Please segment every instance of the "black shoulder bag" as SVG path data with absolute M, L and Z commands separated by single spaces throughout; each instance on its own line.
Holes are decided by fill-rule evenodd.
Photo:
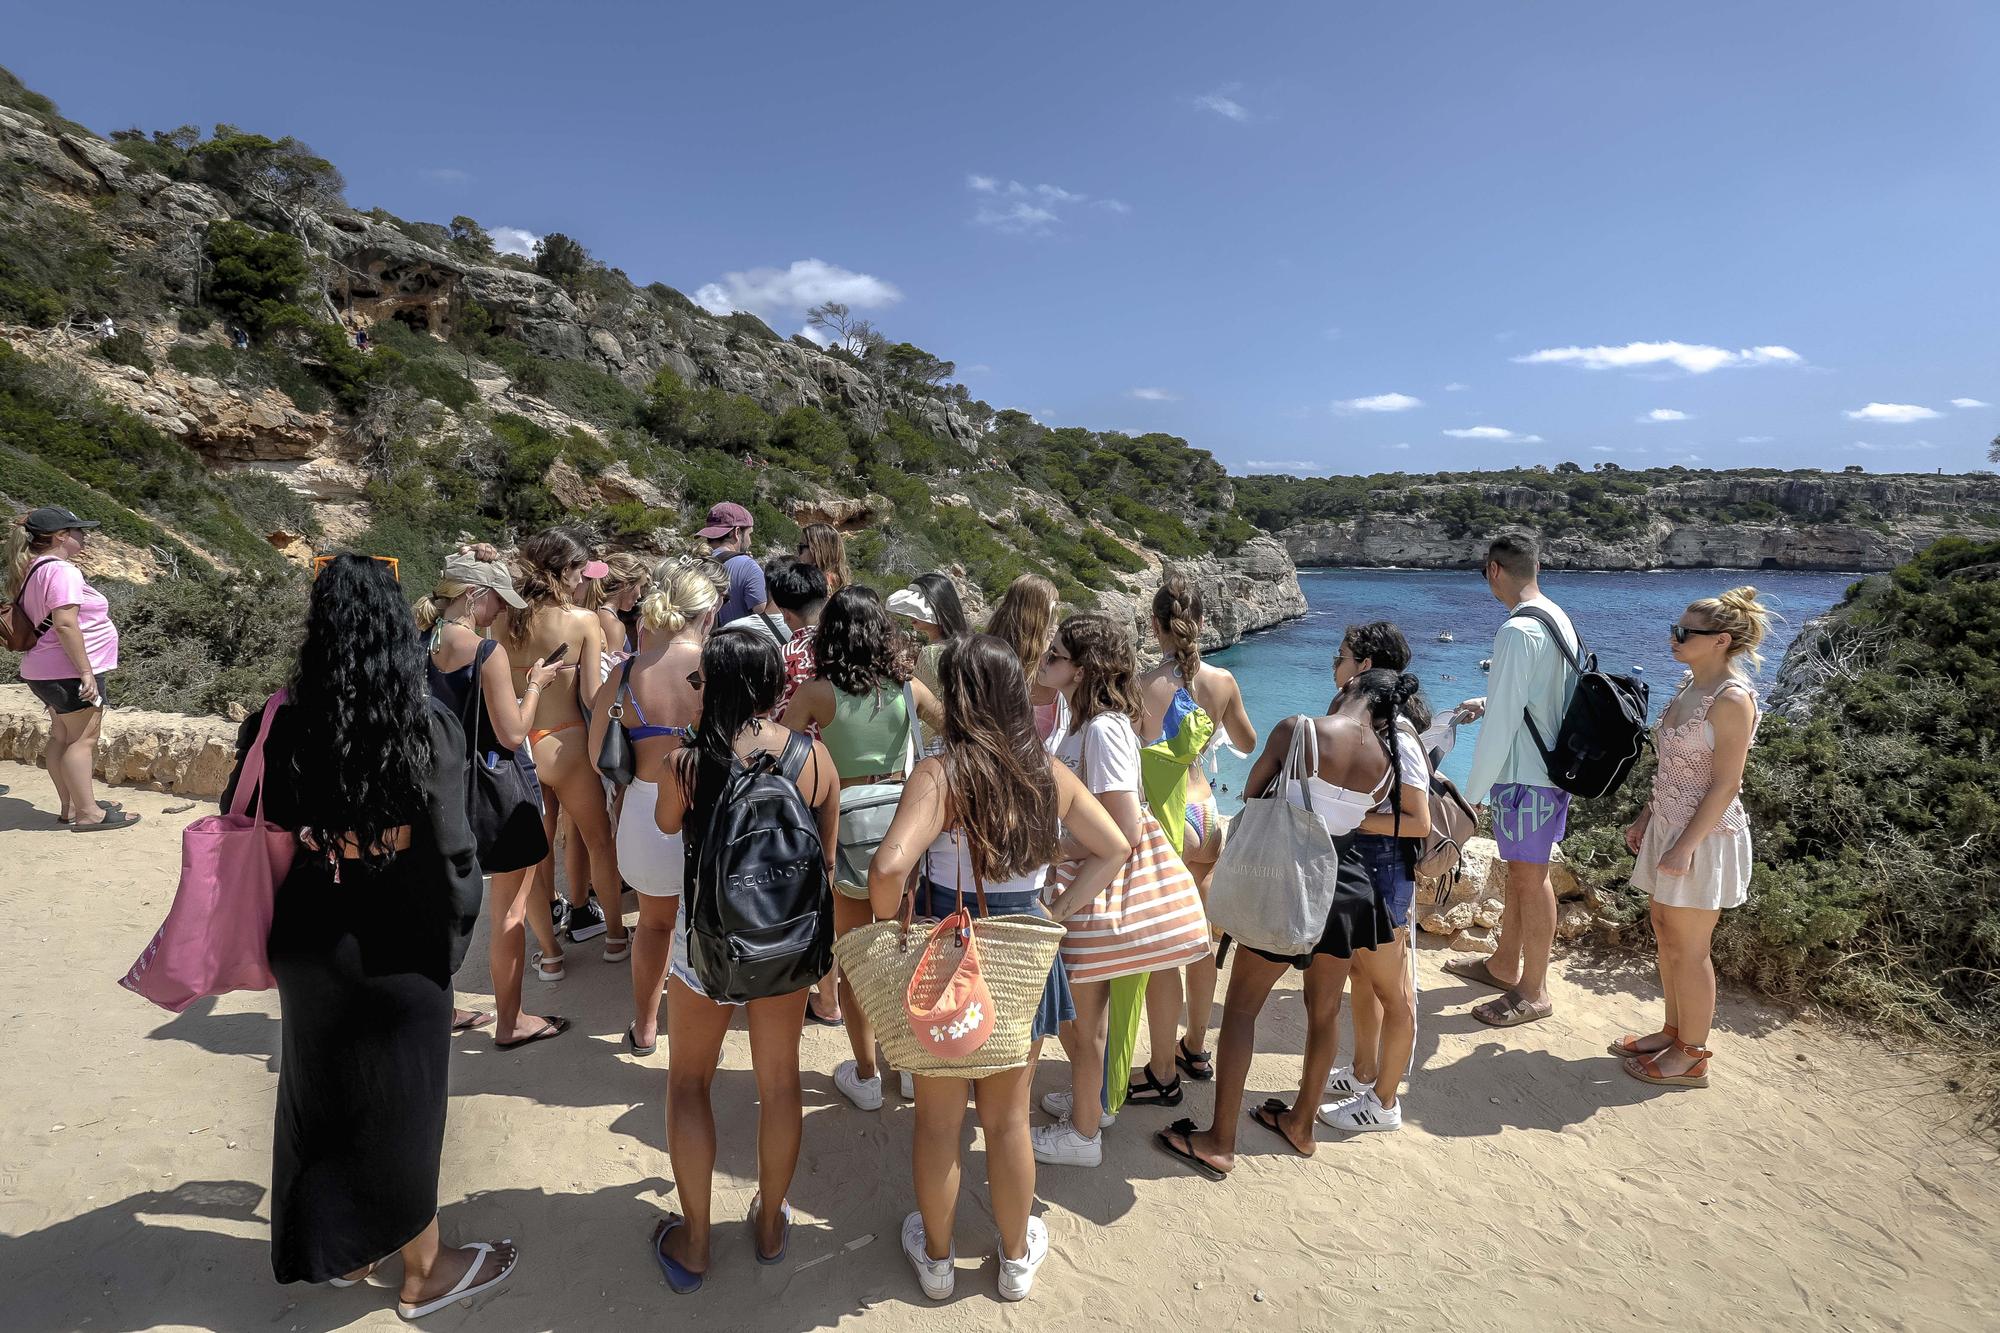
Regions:
M 613 701 L 609 707 L 606 731 L 596 761 L 596 766 L 604 777 L 620 787 L 628 786 L 635 778 L 636 760 L 628 730 L 622 721 L 625 698 L 628 694 L 631 659 L 627 658 L 622 665 Z
M 483 872 L 489 875 L 518 870 L 537 864 L 549 854 L 550 847 L 542 823 L 541 793 L 532 758 L 521 750 L 509 752 L 483 750 L 479 740 L 486 729 L 481 678 L 483 666 L 497 645 L 488 639 L 480 644 L 472 664 L 472 686 L 467 694 L 466 715 L 461 719 L 467 739 L 470 771 L 466 787 L 467 811 Z

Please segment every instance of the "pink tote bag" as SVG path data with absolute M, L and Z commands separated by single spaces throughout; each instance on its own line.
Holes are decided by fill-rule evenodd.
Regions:
M 119 984 L 171 1012 L 179 1013 L 196 999 L 241 990 L 269 990 L 277 985 L 266 955 L 276 887 L 289 872 L 297 844 L 293 832 L 265 823 L 263 812 L 264 749 L 273 718 L 287 691 L 281 689 L 267 701 L 257 739 L 244 759 L 230 811 L 196 820 L 185 828 L 179 886 L 166 920 Z M 256 791 L 255 811 L 250 809 L 251 792 Z

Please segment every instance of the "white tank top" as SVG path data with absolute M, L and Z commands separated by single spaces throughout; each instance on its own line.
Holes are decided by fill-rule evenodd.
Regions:
M 941 888 L 953 891 L 962 885 L 969 899 L 974 894 L 976 883 L 969 843 L 959 831 L 948 831 L 940 834 L 926 853 L 925 876 Z M 1038 890 L 1049 867 L 1045 865 L 1001 881 L 988 881 L 984 887 L 988 895 L 1033 893 Z
M 1317 776 L 1318 756 L 1316 728 L 1307 720 L 1300 723 L 1304 728 L 1303 761 L 1300 766 L 1306 775 L 1302 778 L 1290 772 L 1284 776 L 1285 798 L 1294 806 L 1308 810 L 1318 817 L 1330 836 L 1337 838 L 1353 832 L 1369 814 L 1375 810 L 1391 787 L 1395 773 L 1393 762 L 1375 789 L 1369 792 L 1354 791 L 1328 782 Z

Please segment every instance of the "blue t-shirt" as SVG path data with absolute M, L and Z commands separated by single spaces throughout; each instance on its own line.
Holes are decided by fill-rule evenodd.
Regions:
M 730 557 L 723 565 L 729 579 L 728 591 L 718 611 L 716 623 L 723 625 L 749 614 L 768 600 L 765 578 L 759 562 L 747 554 L 739 553 Z

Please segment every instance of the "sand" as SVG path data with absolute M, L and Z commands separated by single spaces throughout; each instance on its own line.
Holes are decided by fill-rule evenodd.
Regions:
M 917 1289 L 896 1240 L 908 1209 L 911 1108 L 893 1097 L 878 1115 L 853 1111 L 831 1086 L 845 1037 L 816 1027 L 804 1034 L 806 1129 L 789 1262 L 758 1268 L 741 1220 L 720 1224 L 707 1286 L 687 1299 L 666 1290 L 646 1251 L 652 1219 L 674 1200 L 663 1132 L 664 1057 L 629 1059 L 616 1042 L 630 1016 L 627 972 L 584 947 L 561 984 L 528 983 L 533 1005 L 577 1020 L 573 1033 L 529 1052 L 499 1053 L 484 1034 L 457 1038 L 441 1203 L 447 1239 L 514 1236 L 525 1256 L 509 1287 L 424 1321 L 437 1329 L 517 1330 L 689 1326 L 707 1329 L 908 1328 L 1838 1328 L 1979 1329 L 2000 1326 L 2000 1167 L 1936 1067 L 1738 995 L 1725 998 L 1712 1090 L 1655 1091 L 1622 1075 L 1603 1043 L 1657 1020 L 1646 960 L 1570 952 L 1558 963 L 1553 1021 L 1495 1033 L 1466 1016 L 1476 991 L 1441 974 L 1442 951 L 1423 952 L 1418 1072 L 1401 1133 L 1348 1138 L 1323 1129 L 1311 1161 L 1246 1123 L 1239 1169 L 1225 1185 L 1200 1180 L 1155 1150 L 1151 1133 L 1180 1113 L 1206 1120 L 1211 1093 L 1198 1087 L 1180 1111 L 1134 1108 L 1110 1132 L 1101 1169 L 1043 1168 L 1038 1186 L 1054 1249 L 1025 1305 L 997 1302 L 981 1151 L 970 1129 L 955 1299 L 933 1309 Z M 51 790 L 38 770 L 0 763 L 0 902 L 15 930 L 1 979 L 9 1073 L 0 1120 L 0 1325 L 10 1330 L 171 1328 L 313 1330 L 396 1327 L 392 1286 L 280 1287 L 269 1276 L 267 1196 L 278 1026 L 274 994 L 235 994 L 170 1017 L 115 985 L 164 915 L 175 881 L 181 797 L 121 790 L 145 824 L 87 839 L 53 827 Z M 741 1030 L 731 1036 L 716 1086 L 722 1140 L 715 1212 L 739 1220 L 750 1201 L 754 1092 Z M 1295 988 L 1267 1008 L 1250 1083 L 1251 1104 L 1295 1082 L 1304 1027 Z M 483 939 L 460 975 L 463 999 L 484 1000 Z M 1038 1092 L 1065 1080 L 1059 1055 L 1038 1076 Z

